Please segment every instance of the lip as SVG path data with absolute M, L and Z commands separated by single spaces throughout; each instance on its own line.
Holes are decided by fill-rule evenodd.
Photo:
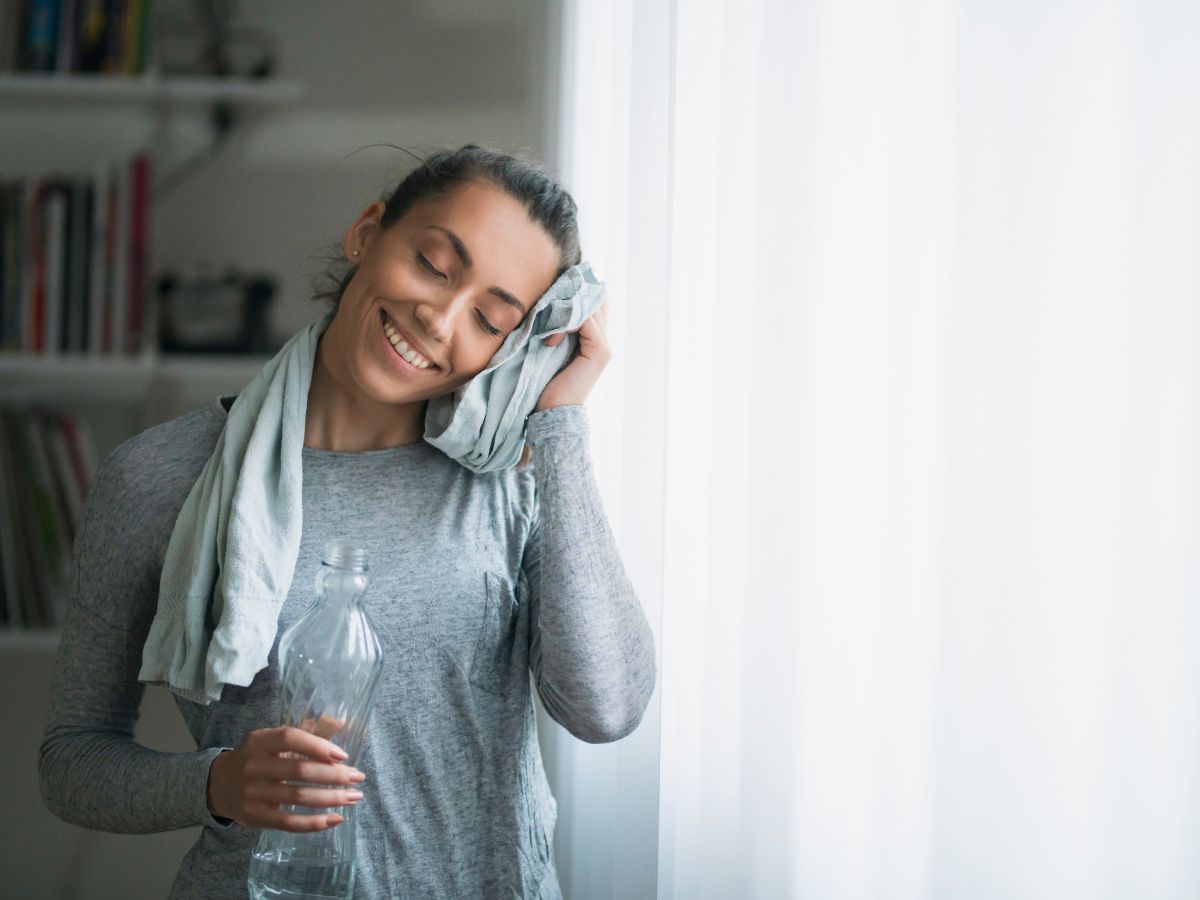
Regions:
M 381 309 L 382 319 L 379 332 L 383 343 L 387 345 L 388 353 L 404 371 L 426 374 L 436 371 L 440 369 L 423 346 L 412 339 L 410 335 L 399 326 L 385 311 Z M 397 332 L 410 348 L 414 350 L 432 364 L 426 369 L 420 369 L 410 363 L 396 352 L 384 331 L 384 324 L 390 324 L 393 330 Z

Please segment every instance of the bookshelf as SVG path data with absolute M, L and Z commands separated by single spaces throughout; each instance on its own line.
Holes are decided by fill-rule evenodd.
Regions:
M 30 178 L 40 171 L 78 179 L 88 174 L 91 161 L 133 159 L 139 152 L 154 160 L 179 159 L 180 149 L 172 145 L 171 120 L 178 115 L 194 117 L 218 106 L 261 110 L 302 100 L 305 92 L 300 82 L 269 79 L 202 77 L 163 77 L 152 71 L 136 75 L 68 73 L 0 72 L 0 129 L 13 138 L 0 149 L 0 179 Z M 90 430 L 97 462 L 119 443 L 143 429 L 209 403 L 218 395 L 239 391 L 256 375 L 268 356 L 164 354 L 157 350 L 156 310 L 149 284 L 154 274 L 152 245 L 143 272 L 140 349 L 130 354 L 115 347 L 102 353 L 7 349 L 0 352 L 0 405 L 16 409 L 60 411 Z M 0 653 L 54 653 L 59 637 L 56 627 L 6 627 L 0 622 Z M 234 131 L 242 118 L 232 116 Z M 72 140 L 63 139 L 64 127 Z
M 56 652 L 60 638 L 60 633 L 58 629 L 10 628 L 0 628 L 0 653 L 35 653 L 46 654 Z
M 165 78 L 152 74 L 133 76 L 120 76 L 85 73 L 58 74 L 57 73 L 0 73 L 0 101 L 75 102 L 103 101 L 144 104 L 197 104 L 226 103 L 250 105 L 268 105 L 294 102 L 303 98 L 303 87 L 299 82 L 268 79 L 175 77 Z

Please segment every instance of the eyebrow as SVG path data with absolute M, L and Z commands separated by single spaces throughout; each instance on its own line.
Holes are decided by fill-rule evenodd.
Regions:
M 469 269 L 473 267 L 473 261 L 469 252 L 459 237 L 450 229 L 436 225 L 429 225 L 430 229 L 436 230 L 445 235 L 450 241 L 464 268 Z M 493 286 L 487 291 L 502 300 L 507 304 L 517 308 L 524 315 L 527 311 L 525 306 L 511 293 L 497 286 Z
M 497 286 L 494 286 L 488 289 L 488 292 L 498 297 L 506 303 L 518 309 L 524 315 L 526 312 L 526 308 L 517 298 L 507 291 Z
M 471 256 L 467 249 L 461 240 L 454 232 L 447 228 L 436 225 L 430 225 L 429 228 L 443 233 L 450 241 L 464 268 L 469 269 L 473 267 L 473 261 Z

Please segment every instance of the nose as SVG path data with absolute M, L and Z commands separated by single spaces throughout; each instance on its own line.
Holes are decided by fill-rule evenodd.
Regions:
M 469 290 L 465 290 L 444 294 L 440 297 L 430 298 L 418 304 L 414 311 L 414 315 L 423 326 L 429 338 L 443 344 L 448 342 L 453 334 L 455 323 L 467 308 L 470 296 Z

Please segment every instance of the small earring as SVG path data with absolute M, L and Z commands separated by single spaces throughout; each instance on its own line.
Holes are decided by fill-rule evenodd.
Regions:
M 359 256 L 359 251 L 353 251 L 353 255 L 357 256 L 358 254 Z

